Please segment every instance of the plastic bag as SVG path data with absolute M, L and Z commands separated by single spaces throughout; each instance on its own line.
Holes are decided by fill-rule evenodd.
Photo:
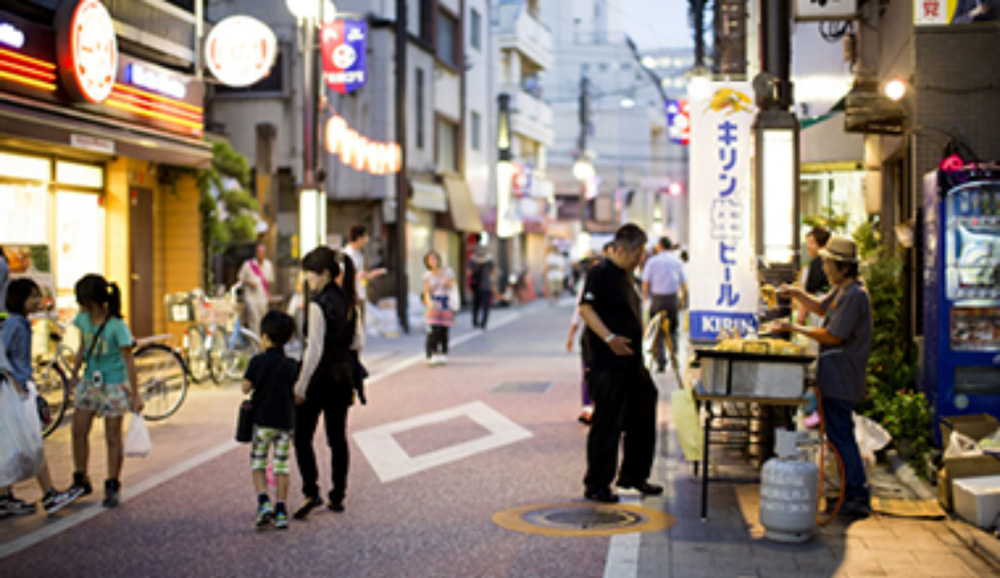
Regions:
M 892 436 L 878 423 L 865 416 L 854 413 L 853 417 L 855 437 L 862 460 L 866 467 L 870 470 L 876 463 L 875 452 L 881 450 L 892 440 Z
M 134 413 L 125 439 L 124 448 L 124 454 L 128 457 L 148 457 L 151 451 L 151 440 L 145 420 L 141 414 Z
M 698 461 L 702 460 L 703 438 L 703 431 L 693 394 L 693 390 L 689 388 L 677 389 L 671 393 L 671 407 L 676 429 L 682 450 L 686 460 L 691 461 Z
M 5 486 L 34 477 L 40 472 L 44 464 L 44 447 L 38 414 L 37 393 L 32 383 L 28 383 L 26 392 L 22 393 L 4 376 L 0 376 L 0 486 Z
M 945 458 L 979 456 L 984 454 L 979 447 L 977 441 L 968 436 L 957 431 L 952 431 L 944 454 Z

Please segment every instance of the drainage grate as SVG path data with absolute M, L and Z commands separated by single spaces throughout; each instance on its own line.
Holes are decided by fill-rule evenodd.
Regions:
M 504 382 L 494 387 L 491 391 L 503 393 L 545 393 L 552 386 L 552 382 L 543 382 L 525 381 L 523 382 Z
M 658 531 L 669 527 L 676 523 L 676 519 L 662 511 L 631 504 L 604 505 L 585 502 L 574 502 L 570 503 L 524 506 L 498 512 L 492 518 L 496 524 L 507 529 L 524 533 L 571 537 L 606 536 L 625 533 Z

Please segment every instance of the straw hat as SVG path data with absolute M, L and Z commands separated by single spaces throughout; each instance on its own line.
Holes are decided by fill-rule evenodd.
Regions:
M 858 262 L 858 256 L 857 245 L 854 240 L 843 236 L 834 235 L 830 237 L 825 246 L 819 250 L 819 256 L 841 262 L 855 263 Z

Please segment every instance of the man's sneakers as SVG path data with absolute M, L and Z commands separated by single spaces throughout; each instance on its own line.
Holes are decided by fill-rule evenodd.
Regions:
M 653 496 L 663 494 L 663 487 L 655 484 L 651 484 L 646 481 L 635 483 L 628 481 L 619 480 L 616 484 L 617 487 L 621 489 L 627 490 L 631 489 L 639 492 L 645 496 Z
M 345 510 L 343 502 L 344 498 L 343 495 L 339 495 L 331 491 L 328 495 L 328 507 L 331 511 L 339 513 L 344 512 Z
M 42 498 L 42 506 L 47 515 L 51 516 L 60 510 L 73 502 L 83 495 L 82 488 L 72 487 L 64 491 L 59 492 L 54 489 L 49 490 Z
M 447 364 L 447 355 L 434 353 L 427 360 L 427 364 L 430 366 L 436 366 L 443 365 Z
M 609 488 L 602 488 L 594 490 L 589 489 L 585 491 L 584 495 L 585 499 L 596 502 L 609 504 L 618 503 L 619 497 L 611 492 Z
M 0 518 L 9 516 L 29 514 L 35 513 L 37 508 L 34 503 L 29 503 L 15 497 L 9 491 L 7 494 L 0 496 Z
M 293 518 L 298 520 L 302 520 L 308 517 L 309 513 L 315 508 L 323 505 L 323 500 L 317 496 L 307 497 L 294 513 Z

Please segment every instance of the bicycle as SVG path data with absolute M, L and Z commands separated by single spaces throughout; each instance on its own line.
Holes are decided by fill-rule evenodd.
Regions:
M 680 368 L 672 338 L 670 334 L 670 323 L 665 311 L 660 311 L 647 323 L 643 339 L 643 348 L 647 355 L 647 370 L 652 373 L 656 359 L 656 352 L 659 347 L 663 347 L 667 353 L 670 365 L 674 373 L 678 387 L 683 387 L 684 382 L 680 372 Z
M 238 379 L 250 358 L 263 350 L 260 338 L 251 330 L 242 325 L 242 313 L 245 306 L 239 302 L 237 294 L 243 285 L 237 283 L 230 288 L 222 298 L 208 300 L 207 315 L 210 321 L 206 334 L 206 341 L 209 368 L 213 381 L 219 384 L 228 379 Z
M 47 437 L 60 426 L 70 405 L 72 393 L 69 386 L 68 374 L 72 369 L 77 350 L 67 344 L 65 338 L 69 325 L 60 321 L 51 309 L 41 313 L 32 315 L 33 331 L 43 332 L 45 343 L 43 350 L 35 355 L 33 362 L 33 378 L 40 396 L 47 402 L 50 418 L 50 422 L 41 424 L 43 437 Z
M 139 392 L 145 403 L 143 414 L 148 421 L 158 421 L 168 418 L 178 410 L 186 398 L 190 372 L 184 360 L 176 350 L 162 343 L 154 342 L 155 338 L 141 339 L 134 355 Z
M 168 322 L 190 323 L 185 332 L 181 348 L 188 375 L 193 383 L 201 383 L 210 377 L 206 341 L 206 325 L 200 321 L 202 308 L 205 307 L 206 299 L 204 293 L 201 289 L 197 288 L 189 292 L 168 294 L 165 298 Z

